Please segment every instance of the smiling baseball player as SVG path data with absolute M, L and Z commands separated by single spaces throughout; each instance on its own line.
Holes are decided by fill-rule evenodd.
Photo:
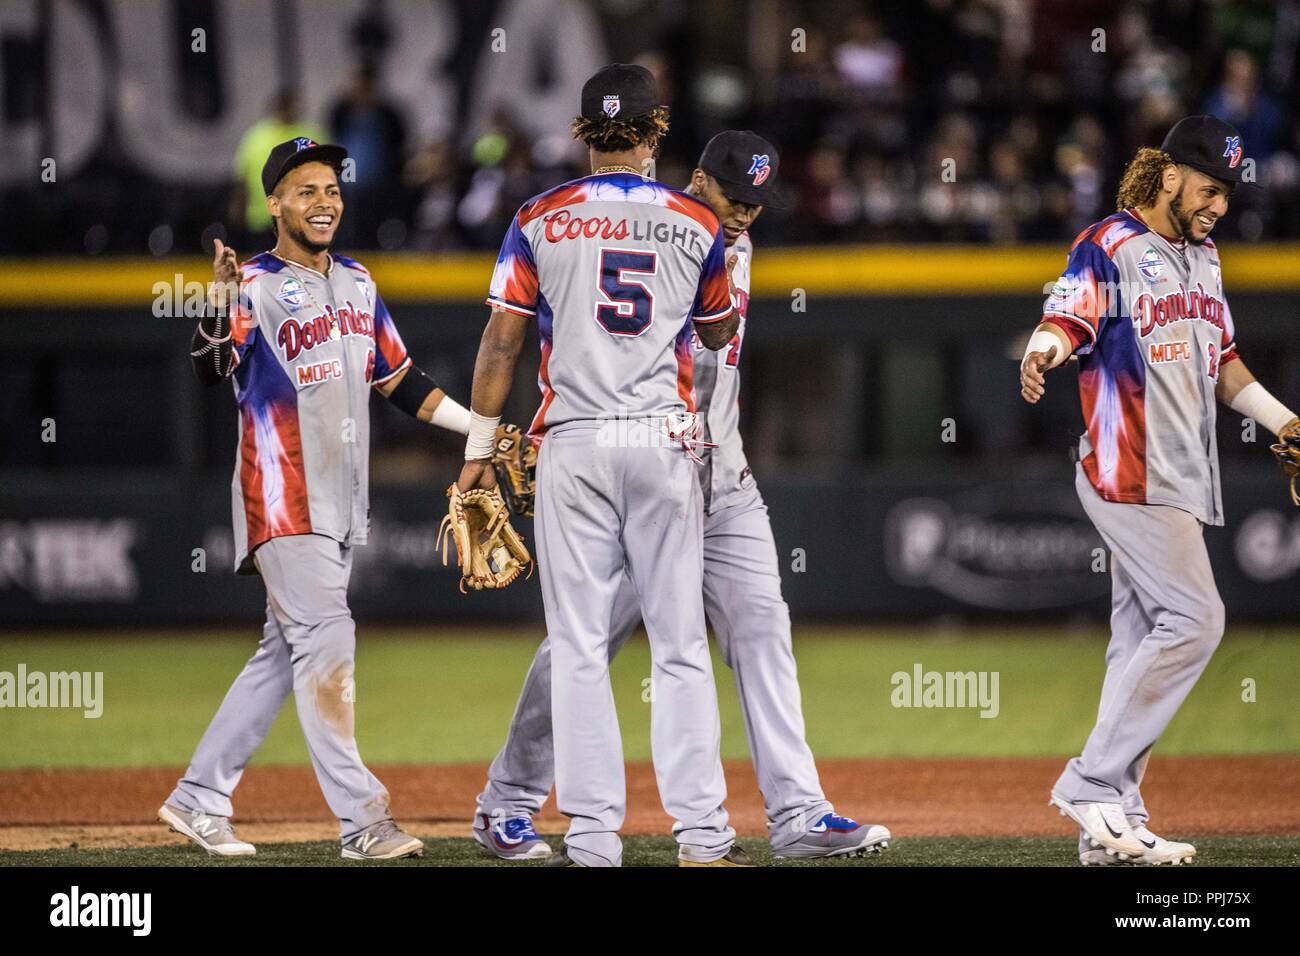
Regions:
M 770 143 L 749 131 L 726 131 L 714 137 L 705 148 L 686 192 L 707 201 L 723 226 L 735 306 L 741 317 L 736 333 L 723 349 L 711 353 L 696 341 L 694 372 L 697 409 L 705 423 L 705 439 L 716 446 L 703 450 L 704 542 L 703 598 L 723 659 L 733 671 L 758 781 L 765 800 L 771 842 L 777 858 L 842 856 L 884 849 L 891 835 L 884 826 L 864 825 L 836 814 L 822 792 L 813 756 L 806 742 L 788 609 L 782 597 L 776 549 L 767 510 L 747 463 L 739 430 L 739 362 L 747 318 L 753 248 L 747 230 L 765 206 L 776 205 L 778 153 Z M 472 833 L 482 846 L 503 859 L 530 859 L 548 856 L 551 848 L 536 834 L 530 819 L 542 806 L 554 780 L 551 705 L 551 640 L 543 640 L 527 676 L 504 747 L 491 765 L 487 785 L 480 797 Z M 625 574 L 612 607 L 609 650 L 612 659 L 642 621 L 632 577 Z
M 1197 850 L 1190 844 L 1166 840 L 1150 831 L 1140 786 L 1152 748 L 1204 670 L 1223 635 L 1225 617 L 1203 538 L 1203 526 L 1224 523 L 1215 430 L 1216 400 L 1261 423 L 1284 439 L 1300 434 L 1300 421 L 1257 382 L 1238 356 L 1235 329 L 1223 290 L 1219 253 L 1209 237 L 1247 167 L 1239 134 L 1213 116 L 1191 116 L 1174 125 L 1159 150 L 1141 149 L 1126 171 L 1119 190 L 1117 213 L 1083 231 L 1072 246 L 1066 271 L 1046 301 L 1043 320 L 1032 336 L 1021 366 L 1020 383 L 1024 400 L 1035 404 L 1044 393 L 1044 373 L 1076 354 L 1086 432 L 1080 443 L 1075 485 L 1082 504 L 1112 554 L 1112 628 L 1098 718 L 1080 756 L 1071 759 L 1053 788 L 1051 802 L 1081 827 L 1079 857 L 1084 865 L 1127 860 L 1149 864 L 1190 862 Z
M 291 690 L 321 790 L 340 823 L 344 859 L 388 859 L 421 854 L 422 843 L 397 827 L 389 813 L 389 793 L 362 762 L 354 738 L 355 626 L 346 601 L 354 548 L 368 539 L 369 395 L 372 388 L 420 420 L 467 434 L 470 415 L 414 366 L 370 275 L 357 261 L 329 252 L 344 208 L 336 174 L 346 156 L 344 149 L 299 138 L 274 147 L 261 174 L 278 241 L 274 248 L 237 267 L 234 251 L 217 241 L 210 313 L 194 334 L 192 357 L 196 374 L 209 385 L 232 379 L 242 427 L 232 489 L 237 571 L 260 574 L 267 589 L 267 615 L 261 645 L 234 682 L 194 753 L 189 768 L 158 813 L 161 820 L 215 856 L 252 855 L 255 847 L 238 839 L 230 822 L 232 794 Z

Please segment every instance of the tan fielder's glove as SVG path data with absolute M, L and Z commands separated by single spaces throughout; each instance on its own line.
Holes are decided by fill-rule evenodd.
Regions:
M 491 460 L 499 486 L 512 513 L 525 516 L 533 516 L 536 481 L 537 451 L 535 447 L 516 425 L 502 424 L 497 427 L 494 448 Z
M 444 565 L 448 564 L 447 539 L 453 536 L 462 573 L 460 589 L 465 594 L 466 585 L 474 589 L 497 589 L 509 585 L 527 568 L 532 574 L 532 559 L 521 537 L 509 524 L 509 513 L 498 491 L 476 488 L 462 493 L 455 482 L 448 488 L 449 507 L 440 527 L 438 545 L 441 549 Z
M 1281 464 L 1284 472 L 1290 478 L 1290 492 L 1293 503 L 1300 507 L 1300 489 L 1297 489 L 1297 480 L 1300 476 L 1300 418 L 1285 426 L 1280 434 L 1278 443 L 1271 445 L 1270 449 Z

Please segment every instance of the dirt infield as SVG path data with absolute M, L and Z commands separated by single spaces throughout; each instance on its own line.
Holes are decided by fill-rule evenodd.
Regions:
M 841 812 L 890 826 L 896 836 L 1048 836 L 1068 834 L 1070 828 L 1047 805 L 1048 790 L 1062 767 L 1059 758 L 967 760 L 820 760 L 822 786 Z M 149 770 L 11 771 L 0 773 L 0 850 L 31 850 L 70 846 L 144 846 L 176 842 L 153 816 L 179 775 L 176 769 Z M 1144 796 L 1159 831 L 1223 835 L 1300 835 L 1300 756 L 1154 758 L 1144 785 Z M 243 835 L 255 842 L 289 842 L 334 838 L 338 830 L 321 796 L 310 767 L 255 767 L 248 771 L 237 795 L 235 818 Z M 464 836 L 486 771 L 482 764 L 394 765 L 373 768 L 393 795 L 393 814 L 421 836 Z M 628 766 L 628 810 L 625 834 L 666 834 L 671 826 L 660 806 L 652 769 L 647 763 Z M 735 760 L 727 763 L 732 821 L 743 836 L 765 835 L 765 817 L 750 763 Z M 549 801 L 536 822 L 543 833 L 563 832 L 566 822 Z

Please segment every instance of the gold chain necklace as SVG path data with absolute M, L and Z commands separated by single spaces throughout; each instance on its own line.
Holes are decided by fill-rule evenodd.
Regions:
M 628 165 L 622 164 L 617 164 L 613 165 L 598 167 L 592 175 L 600 175 L 605 173 L 618 172 L 625 172 L 640 175 L 640 171 Z

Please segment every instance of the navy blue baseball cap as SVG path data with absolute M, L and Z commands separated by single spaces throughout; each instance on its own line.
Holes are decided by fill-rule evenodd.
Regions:
M 776 182 L 779 165 L 779 154 L 775 147 L 762 137 L 749 130 L 728 130 L 714 136 L 706 145 L 697 166 L 717 181 L 724 195 L 736 202 L 779 209 L 787 206 L 786 197 Z
M 586 81 L 581 92 L 580 108 L 582 117 L 596 121 L 605 117 L 631 119 L 647 115 L 660 104 L 658 90 L 653 74 L 647 68 L 634 64 L 614 63 L 603 68 Z
M 1216 179 L 1230 183 L 1247 182 L 1242 178 L 1246 168 L 1244 148 L 1240 134 L 1231 125 L 1212 115 L 1193 115 L 1180 120 L 1168 133 L 1161 147 L 1177 163 L 1186 165 Z
M 347 156 L 346 150 L 341 146 L 317 143 L 307 137 L 299 137 L 280 144 L 273 148 L 264 165 L 261 176 L 265 194 L 270 196 L 281 179 L 294 168 L 309 162 L 321 162 L 333 167 L 338 174 Z

